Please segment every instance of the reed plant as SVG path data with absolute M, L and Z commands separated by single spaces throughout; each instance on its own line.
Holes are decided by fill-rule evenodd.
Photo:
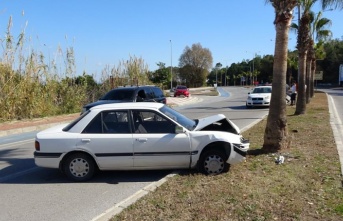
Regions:
M 35 49 L 31 46 L 31 38 L 26 36 L 25 31 L 27 23 L 16 39 L 12 34 L 12 18 L 10 16 L 4 38 L 0 39 L 2 43 L 2 57 L 0 63 L 0 122 L 17 119 L 32 118 L 74 113 L 81 111 L 82 106 L 88 103 L 96 101 L 104 94 L 114 87 L 128 85 L 151 84 L 147 76 L 148 71 L 148 67 L 142 58 L 138 58 L 134 56 L 130 56 L 129 60 L 119 62 L 117 66 L 111 67 L 106 65 L 101 74 L 100 84 L 94 81 L 95 75 L 84 72 L 80 76 L 76 72 L 75 52 L 71 45 L 65 50 L 58 46 L 56 54 L 59 54 L 59 63 L 56 58 L 51 61 L 49 56 L 48 62 L 43 52 Z M 28 52 L 23 49 L 29 48 Z

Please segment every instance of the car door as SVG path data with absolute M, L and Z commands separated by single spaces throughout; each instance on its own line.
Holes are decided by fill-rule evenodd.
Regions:
M 148 168 L 155 169 L 168 168 L 188 168 L 190 164 L 190 138 L 184 133 L 175 133 L 176 124 L 158 112 L 146 110 L 133 110 L 132 113 L 134 125 L 133 138 L 134 160 L 134 168 Z
M 82 148 L 90 152 L 94 155 L 97 162 L 100 168 L 105 170 L 120 169 L 132 169 L 133 165 L 133 149 L 131 127 L 128 120 L 128 110 L 118 110 L 116 111 L 104 111 L 98 114 L 87 126 L 81 134 L 79 148 Z

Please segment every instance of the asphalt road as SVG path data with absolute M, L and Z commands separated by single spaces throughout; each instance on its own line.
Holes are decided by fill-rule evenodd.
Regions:
M 343 92 L 342 88 L 334 88 L 330 89 L 318 89 L 323 92 L 327 93 L 328 97 L 329 108 L 330 114 L 330 122 L 334 136 L 337 147 L 338 155 L 340 160 L 341 166 L 341 174 L 343 178 L 343 126 L 342 122 L 343 118 Z
M 69 220 L 76 221 L 91 220 L 103 213 L 107 210 L 135 193 L 151 183 L 159 180 L 173 171 L 121 171 L 101 172 L 89 182 L 81 183 L 72 183 L 57 170 L 41 168 L 36 167 L 33 160 L 34 142 L 34 136 L 36 132 L 1 138 L 1 141 L 7 141 L 0 144 L 0 220 L 25 220 L 29 221 L 34 220 Z M 248 109 L 245 108 L 245 103 L 249 89 L 238 87 L 225 87 L 220 89 L 222 96 L 214 97 L 202 97 L 203 102 L 175 108 L 191 118 L 197 118 L 214 114 L 221 113 L 225 115 L 242 129 L 247 128 L 261 119 L 268 113 L 268 108 Z

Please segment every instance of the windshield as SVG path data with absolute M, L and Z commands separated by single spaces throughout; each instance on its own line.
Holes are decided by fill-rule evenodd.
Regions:
M 255 88 L 252 93 L 271 93 L 272 92 L 272 88 L 270 87 L 265 87 L 263 88 Z
M 100 100 L 133 100 L 134 98 L 134 90 L 130 89 L 117 89 L 113 90 L 104 95 Z
M 184 90 L 188 89 L 187 88 L 186 86 L 178 86 L 177 89 Z
M 160 111 L 187 129 L 191 131 L 196 127 L 197 123 L 196 121 L 188 118 L 180 113 L 169 107 L 165 105 L 161 108 L 160 107 Z

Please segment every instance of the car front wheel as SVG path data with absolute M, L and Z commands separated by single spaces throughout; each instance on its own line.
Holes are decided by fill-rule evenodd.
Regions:
M 223 152 L 215 150 L 211 150 L 206 152 L 201 156 L 201 157 L 199 161 L 199 169 L 202 173 L 210 175 L 214 175 L 219 174 L 223 172 L 227 172 L 229 168 L 229 165 L 226 161 L 227 158 Z
M 77 153 L 69 156 L 68 157 L 65 161 L 63 167 L 65 173 L 67 177 L 74 181 L 80 182 L 88 180 L 94 175 L 95 169 L 95 165 L 93 160 L 89 155 L 82 153 Z

